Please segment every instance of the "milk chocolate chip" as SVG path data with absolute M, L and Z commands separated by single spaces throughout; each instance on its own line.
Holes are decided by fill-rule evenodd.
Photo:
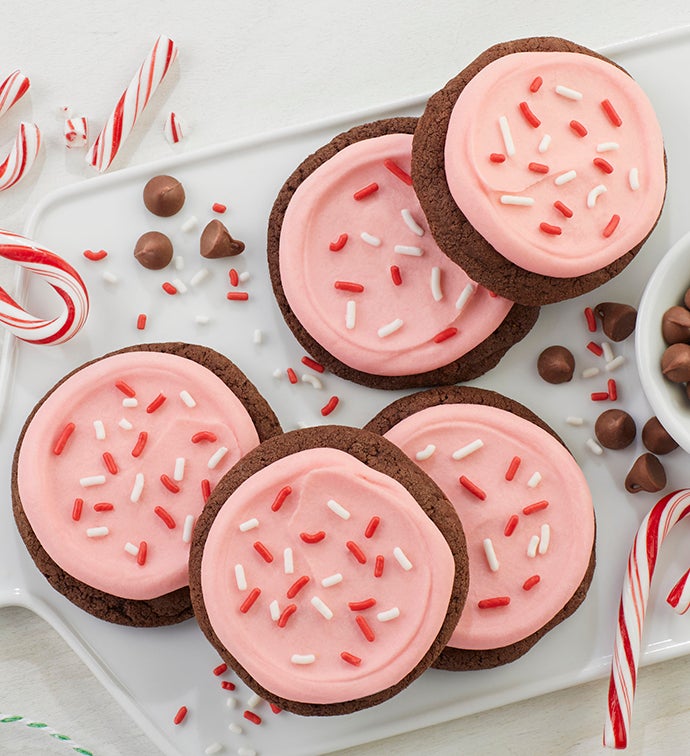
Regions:
M 666 378 L 676 383 L 681 383 L 690 381 L 690 345 L 682 343 L 677 343 L 668 347 L 664 352 L 662 356 L 661 363 L 662 372 Z
M 639 457 L 634 463 L 625 480 L 625 487 L 628 492 L 633 493 L 644 491 L 653 493 L 662 490 L 666 485 L 666 474 L 663 466 L 656 456 L 650 453 L 645 453 Z
M 551 384 L 558 384 L 570 381 L 573 375 L 575 364 L 574 358 L 571 352 L 565 347 L 559 345 L 555 345 L 546 348 L 541 353 L 538 358 L 537 366 L 538 372 L 542 379 Z
M 171 241 L 165 234 L 156 231 L 152 231 L 144 234 L 139 238 L 135 246 L 134 252 L 134 256 L 139 263 L 145 268 L 153 270 L 158 270 L 167 266 L 170 262 L 173 256 L 173 247 Z
M 176 214 L 183 207 L 185 200 L 185 192 L 180 182 L 173 177 L 166 175 L 159 175 L 148 181 L 143 190 L 143 200 L 147 209 L 154 214 L 161 217 L 169 217 Z
M 595 434 L 600 444 L 606 448 L 611 449 L 623 449 L 630 445 L 634 440 L 636 433 L 636 426 L 632 417 L 625 411 L 618 409 L 610 409 L 602 413 L 597 419 L 595 425 Z
M 622 341 L 632 334 L 635 328 L 637 313 L 635 308 L 626 304 L 610 302 L 604 302 L 596 306 L 595 310 L 601 319 L 603 331 L 608 338 L 615 342 Z
M 666 311 L 662 318 L 662 334 L 664 339 L 668 345 L 684 342 L 686 343 L 690 342 L 690 311 L 681 306 L 673 306 Z
M 233 239 L 226 227 L 219 220 L 213 219 L 203 230 L 200 241 L 200 252 L 201 256 L 212 259 L 239 255 L 246 248 L 243 242 Z
M 650 452 L 660 455 L 666 454 L 672 451 L 678 447 L 677 443 L 662 425 L 656 416 L 652 416 L 645 424 L 642 431 L 642 440 L 644 445 Z

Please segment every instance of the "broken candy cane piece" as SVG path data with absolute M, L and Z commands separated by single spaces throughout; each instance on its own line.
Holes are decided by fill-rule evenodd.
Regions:
M 19 101 L 29 88 L 30 84 L 29 78 L 22 74 L 20 70 L 14 70 L 0 85 L 0 117 L 6 113 L 15 103 Z
M 174 112 L 168 114 L 165 120 L 164 127 L 164 134 L 167 141 L 171 144 L 175 144 L 181 141 L 185 134 L 186 129 L 185 125 Z
M 13 186 L 23 178 L 33 165 L 40 148 L 41 136 L 38 126 L 33 123 L 21 122 L 15 141 L 9 152 L 0 165 L 0 192 Z
M 64 131 L 64 137 L 65 145 L 68 149 L 75 148 L 85 147 L 88 140 L 88 123 L 86 117 L 76 117 L 65 120 Z

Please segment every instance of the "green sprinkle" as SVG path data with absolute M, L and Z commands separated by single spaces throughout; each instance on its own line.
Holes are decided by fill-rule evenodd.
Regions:
M 70 740 L 69 736 L 67 736 L 57 733 L 50 733 L 51 737 L 55 738 L 62 741 L 66 741 Z
M 27 726 L 31 728 L 35 728 L 39 729 L 42 728 L 46 728 L 48 725 L 44 723 L 34 722 L 29 722 L 31 723 L 27 723 Z
M 23 717 L 21 716 L 11 716 L 0 719 L 0 723 L 9 723 L 19 721 L 23 719 Z
M 93 756 L 92 752 L 86 749 L 78 747 L 75 747 L 73 750 L 77 753 L 82 754 L 85 756 Z

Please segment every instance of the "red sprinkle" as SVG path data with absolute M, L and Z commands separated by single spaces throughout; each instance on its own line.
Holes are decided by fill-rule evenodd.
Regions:
M 256 601 L 261 593 L 261 589 L 254 587 L 248 595 L 245 600 L 240 607 L 240 613 L 247 613 Z
M 187 706 L 181 706 L 175 715 L 173 721 L 175 725 L 179 725 L 185 718 L 188 712 Z
M 287 368 L 286 372 L 290 383 L 294 384 L 298 383 L 298 379 L 297 376 L 292 368 Z
M 332 396 L 325 405 L 320 409 L 322 416 L 327 416 L 332 413 L 337 406 L 339 402 L 339 398 L 336 396 Z
M 532 81 L 529 88 L 530 92 L 535 93 L 539 90 L 542 85 L 543 81 L 541 76 L 537 76 Z
M 202 496 L 205 503 L 211 495 L 211 490 L 210 481 L 206 479 L 202 479 L 201 484 Z
M 166 281 L 161 285 L 163 290 L 170 295 L 176 295 L 178 292 L 177 288 L 171 283 Z
M 389 159 L 384 159 L 384 166 L 392 173 L 398 178 L 408 185 L 412 187 L 412 179 L 410 175 L 397 165 L 393 160 Z
M 146 431 L 140 432 L 136 443 L 131 453 L 135 458 L 140 456 L 147 442 L 148 435 Z
M 536 584 L 540 582 L 540 576 L 535 574 L 526 580 L 523 584 L 522 588 L 527 591 L 531 590 Z
M 555 201 L 553 204 L 554 208 L 560 212 L 567 218 L 571 218 L 573 215 L 573 211 L 561 201 Z
M 288 620 L 293 613 L 297 610 L 297 606 L 294 604 L 290 604 L 283 610 L 277 622 L 279 628 L 284 628 Z
M 380 523 L 380 517 L 374 515 L 370 520 L 365 530 L 364 534 L 366 538 L 371 538 L 374 534 Z
M 76 427 L 74 423 L 70 422 L 64 427 L 53 448 L 53 453 L 56 455 L 61 455 L 69 439 Z
M 278 706 L 276 704 L 268 702 L 271 709 L 274 714 L 278 714 L 282 712 L 282 709 Z
M 543 500 L 524 507 L 522 511 L 524 515 L 529 515 L 536 512 L 544 509 L 549 506 L 549 502 L 547 500 Z
M 525 119 L 532 127 L 537 128 L 541 125 L 541 121 L 533 112 L 530 108 L 527 102 L 522 101 L 519 105 L 520 110 Z
M 614 126 L 619 127 L 622 125 L 622 120 L 617 112 L 609 100 L 605 98 L 601 103 L 602 108 L 609 119 Z
M 224 680 L 222 681 L 221 682 L 221 687 L 222 689 L 232 691 L 236 689 L 236 687 L 234 683 L 230 681 Z
M 257 725 L 260 725 L 262 722 L 262 718 L 255 713 L 249 710 L 245 710 L 243 713 L 244 718 L 248 720 Z
M 163 521 L 169 529 L 173 529 L 177 526 L 174 519 L 162 506 L 156 506 L 154 509 L 154 513 L 163 520 Z
M 93 509 L 97 512 L 110 511 L 114 510 L 114 504 L 107 502 L 102 502 L 94 504 Z
M 147 555 L 147 541 L 141 541 L 139 545 L 137 556 L 137 564 L 140 566 L 144 566 L 146 561 Z
M 97 252 L 92 251 L 87 249 L 83 252 L 83 256 L 87 259 L 91 261 L 99 261 L 105 258 L 109 254 L 104 250 L 102 249 Z
M 603 350 L 601 346 L 595 342 L 591 341 L 587 344 L 586 348 L 590 351 L 597 356 L 603 356 Z
M 226 663 L 222 663 L 213 669 L 213 673 L 215 676 L 219 676 L 223 674 L 227 671 L 228 667 Z
M 192 443 L 199 443 L 203 441 L 215 442 L 217 439 L 217 435 L 209 431 L 200 431 L 193 435 L 191 438 Z
M 217 213 L 222 214 L 226 212 L 227 208 L 227 206 L 221 203 L 220 203 L 215 202 L 212 206 L 212 210 Z
M 369 598 L 361 601 L 351 602 L 347 603 L 351 611 L 362 611 L 372 607 L 378 602 L 373 598 Z
M 259 554 L 267 563 L 271 563 L 274 558 L 272 554 L 262 542 L 258 541 L 253 544 L 255 549 Z
M 323 531 L 319 531 L 312 534 L 311 533 L 303 532 L 300 533 L 300 537 L 303 542 L 310 544 L 314 544 L 319 542 L 326 537 L 326 533 Z
M 111 453 L 106 451 L 102 456 L 105 465 L 108 472 L 114 475 L 118 473 L 118 467 Z
M 486 500 L 486 493 L 480 488 L 465 476 L 463 475 L 459 477 L 459 483 L 467 490 L 476 497 L 481 500 Z
M 511 461 L 505 474 L 505 479 L 508 481 L 512 481 L 521 463 L 521 458 L 518 456 L 514 456 Z
M 358 283 L 351 282 L 345 281 L 335 281 L 334 286 L 335 289 L 340 290 L 357 293 L 360 293 L 364 291 L 364 286 Z
M 354 666 L 360 666 L 362 659 L 348 652 L 344 651 L 340 655 L 343 660 L 348 663 Z
M 608 396 L 611 401 L 616 401 L 618 397 L 617 390 L 617 385 L 615 379 L 608 379 Z
M 530 162 L 528 165 L 528 169 L 533 172 L 545 174 L 549 172 L 549 168 L 547 165 L 535 162 Z
M 605 401 L 609 399 L 609 392 L 593 392 L 590 396 L 592 401 Z
M 352 197 L 356 200 L 361 200 L 365 198 L 378 191 L 379 187 L 376 182 L 372 182 L 372 183 L 355 192 Z
M 545 222 L 541 222 L 539 227 L 542 232 L 552 235 L 559 235 L 562 233 L 562 229 L 559 227 Z
M 614 214 L 611 218 L 609 222 L 603 231 L 603 235 L 606 239 L 611 236 L 617 227 L 620 221 L 620 215 Z
M 374 576 L 378 578 L 382 576 L 384 568 L 384 562 L 385 564 L 384 556 L 378 554 L 375 560 Z
M 229 277 L 230 283 L 233 287 L 237 287 L 239 284 L 239 275 L 236 269 L 232 268 L 229 271 Z
M 598 157 L 593 159 L 593 164 L 602 171 L 607 174 L 611 174 L 613 171 L 613 166 L 609 162 L 602 158 Z
M 591 332 L 596 332 L 597 328 L 596 320 L 594 312 L 591 307 L 586 307 L 584 310 L 584 314 L 586 319 L 588 330 Z
M 231 291 L 226 293 L 226 300 L 237 301 L 247 301 L 249 297 L 248 292 L 239 292 Z
M 310 578 L 304 574 L 294 582 L 288 589 L 286 593 L 287 597 L 291 599 L 295 597 L 304 586 L 309 582 Z
M 348 234 L 342 232 L 336 241 L 330 243 L 329 246 L 330 251 L 336 252 L 342 250 L 346 243 L 348 239 Z
M 367 641 L 372 642 L 375 640 L 375 635 L 373 631 L 369 625 L 366 620 L 361 614 L 356 617 L 356 621 L 360 629 Z
M 164 402 L 166 401 L 167 397 L 160 392 L 159 395 L 147 406 L 146 411 L 149 414 L 151 414 L 161 407 Z
M 509 538 L 515 530 L 517 526 L 519 519 L 517 515 L 513 514 L 509 519 L 506 525 L 504 531 L 504 535 Z
M 588 132 L 586 128 L 583 124 L 576 120 L 572 120 L 569 124 L 571 129 L 580 137 L 586 136 Z
M 285 486 L 279 491 L 274 500 L 271 506 L 271 510 L 276 513 L 282 506 L 287 497 L 292 493 L 292 488 L 289 486 Z
M 346 545 L 349 551 L 350 551 L 360 564 L 364 564 L 367 560 L 366 556 L 359 546 L 355 542 L 351 541 L 347 541 Z
M 132 398 L 136 396 L 136 392 L 127 383 L 122 380 L 118 380 L 115 384 L 115 387 L 125 394 L 128 398 Z
M 495 597 L 487 599 L 481 600 L 478 603 L 478 607 L 482 609 L 487 608 L 494 608 L 499 607 L 506 606 L 510 604 L 510 598 L 505 596 L 503 597 Z
M 506 158 L 507 157 L 503 154 L 499 153 L 491 153 L 489 157 L 490 161 L 496 163 L 500 163 L 498 164 L 505 162 Z
M 147 322 L 147 315 L 143 313 L 139 314 L 137 319 L 136 326 L 138 330 L 144 330 L 146 326 Z
M 319 373 L 323 373 L 325 369 L 324 366 L 307 356 L 305 356 L 300 360 L 304 365 L 314 370 Z
M 390 272 L 392 280 L 394 285 L 398 286 L 402 284 L 402 278 L 401 274 L 400 269 L 397 265 L 390 266 Z
M 438 333 L 432 338 L 435 343 L 441 343 L 448 339 L 453 337 L 458 333 L 458 329 L 455 327 L 449 327 Z
M 160 477 L 161 482 L 170 492 L 175 494 L 180 492 L 180 488 L 178 484 L 174 481 L 166 474 L 162 474 Z
M 72 513 L 72 519 L 75 521 L 79 521 L 80 519 L 84 502 L 82 498 L 76 498 L 74 502 Z

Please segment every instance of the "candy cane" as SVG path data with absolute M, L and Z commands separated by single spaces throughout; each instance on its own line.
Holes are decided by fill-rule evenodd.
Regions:
M 58 344 L 66 341 L 76 334 L 85 323 L 89 309 L 89 299 L 85 284 L 75 269 L 56 254 L 19 235 L 0 230 L 0 257 L 17 263 L 28 272 L 35 274 L 50 284 L 63 301 L 63 311 L 55 318 L 45 319 L 34 316 L 25 311 L 5 290 L 0 287 L 0 321 L 10 332 L 20 339 L 35 344 Z
M 100 172 L 107 170 L 134 126 L 135 122 L 166 75 L 177 56 L 178 50 L 174 42 L 165 36 L 159 36 L 152 49 L 118 102 L 105 125 L 86 155 L 86 161 Z
M 6 113 L 26 92 L 29 88 L 30 84 L 30 80 L 17 69 L 7 77 L 0 85 L 0 117 Z
M 651 580 L 655 569 L 659 548 L 672 526 L 690 513 L 690 490 L 685 489 L 670 494 L 660 500 L 644 519 L 634 540 L 630 554 L 624 581 L 619 609 L 608 696 L 608 714 L 604 730 L 603 744 L 612 748 L 625 748 L 627 744 L 641 645 L 641 639 Z
M 689 568 L 668 594 L 666 601 L 678 614 L 685 614 L 690 608 L 690 582 L 688 579 L 690 576 L 690 570 Z
M 31 168 L 39 151 L 41 142 L 41 135 L 38 126 L 33 123 L 21 122 L 18 133 L 14 143 L 5 159 L 0 165 L 0 191 L 6 190 L 18 182 Z

